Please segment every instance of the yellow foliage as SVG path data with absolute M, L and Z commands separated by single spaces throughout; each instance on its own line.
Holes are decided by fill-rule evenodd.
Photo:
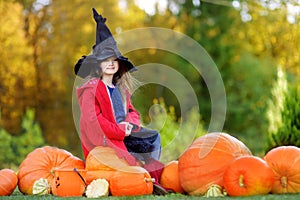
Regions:
M 34 79 L 35 71 L 32 65 L 32 49 L 28 46 L 24 31 L 23 8 L 21 5 L 15 2 L 0 2 L 0 14 L 1 16 L 0 20 L 1 28 L 0 41 L 1 47 L 0 52 L 1 68 L 0 66 L 1 93 L 6 95 L 1 95 L 0 101 L 1 113 L 1 123 L 5 125 L 10 130 L 13 132 L 17 132 L 18 130 L 20 119 L 23 114 L 23 109 L 19 109 L 21 105 L 27 104 L 30 97 L 28 93 L 35 84 Z

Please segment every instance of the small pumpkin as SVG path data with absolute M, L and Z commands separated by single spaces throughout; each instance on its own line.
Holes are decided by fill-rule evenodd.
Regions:
M 93 180 L 100 179 L 105 179 L 109 182 L 112 176 L 114 176 L 117 170 L 124 167 L 128 166 L 128 164 L 125 159 L 120 159 L 117 155 L 114 149 L 110 147 L 109 147 L 98 146 L 93 149 L 90 152 L 87 157 L 86 162 L 86 167 L 87 173 L 86 180 L 87 184 L 90 184 Z
M 97 179 L 95 180 L 94 180 L 88 185 L 85 193 L 88 198 L 98 198 L 104 196 L 108 196 L 109 194 L 109 184 L 106 179 Z
M 116 172 L 116 173 L 110 180 L 110 191 L 113 196 L 134 196 L 152 194 L 153 190 L 153 184 L 154 180 L 152 179 L 150 175 L 144 168 L 137 166 L 128 166 L 124 168 Z
M 256 156 L 242 156 L 235 159 L 228 167 L 225 172 L 223 177 L 224 183 L 224 187 L 226 191 L 229 196 L 243 196 L 262 195 L 267 194 L 271 191 L 274 181 L 274 174 L 272 170 L 267 163 L 262 159 Z
M 214 197 L 222 197 L 227 195 L 227 193 L 225 193 L 222 187 L 216 184 L 212 184 L 208 189 L 205 194 L 204 197 L 209 197 L 207 198 Z
M 51 186 L 48 182 L 48 180 L 44 178 L 41 178 L 39 179 L 34 182 L 33 189 L 33 194 L 36 195 L 43 195 L 50 194 L 51 190 Z
M 171 189 L 175 192 L 178 193 L 184 193 L 184 191 L 180 184 L 179 180 L 178 169 L 178 162 L 177 160 L 173 160 L 166 164 L 162 172 L 160 180 L 160 183 L 163 187 Z
M 65 150 L 55 147 L 47 146 L 43 146 L 45 147 L 38 148 L 29 153 L 23 161 L 19 167 L 18 176 L 19 181 L 18 186 L 21 193 L 30 195 L 33 194 L 33 188 L 34 182 L 40 179 L 40 178 L 44 178 L 48 180 L 48 183 L 52 183 L 54 176 L 54 168 L 67 169 L 71 168 L 84 169 L 85 167 L 84 161 L 79 158 L 73 155 L 69 152 Z
M 189 193 L 191 195 L 204 195 L 208 189 L 212 184 L 216 184 L 223 188 L 223 176 L 224 172 L 232 161 L 236 158 L 243 155 L 251 155 L 250 150 L 242 142 L 230 135 L 226 133 L 222 133 L 214 132 L 201 136 L 192 143 L 184 152 L 179 158 L 179 162 L 178 166 L 179 172 L 179 178 L 181 185 L 185 192 Z
M 266 154 L 264 158 L 271 168 L 272 168 L 275 175 L 275 181 L 272 189 L 272 193 L 276 194 L 289 193 L 300 193 L 300 148 L 295 146 L 281 146 L 272 149 Z
M 10 169 L 4 169 L 0 170 L 0 196 L 8 196 L 12 194 L 16 187 L 18 182 L 17 174 L 12 170 Z

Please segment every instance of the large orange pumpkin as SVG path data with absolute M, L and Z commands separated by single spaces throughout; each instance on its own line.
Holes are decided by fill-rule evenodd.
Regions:
M 171 189 L 175 192 L 180 193 L 184 193 L 184 191 L 180 184 L 179 180 L 178 169 L 178 161 L 176 160 L 174 160 L 165 165 L 165 166 L 162 172 L 160 180 L 160 183 L 163 187 Z
M 12 194 L 16 187 L 18 182 L 17 174 L 12 170 L 10 169 L 4 169 L 0 170 L 0 196 L 7 196 Z
M 179 179 L 182 187 L 185 191 L 191 195 L 204 195 L 209 187 L 213 184 L 217 184 L 223 187 L 223 176 L 224 172 L 232 161 L 236 158 L 242 155 L 251 155 L 250 151 L 242 142 L 226 133 L 216 133 L 209 133 L 196 139 L 185 151 L 180 157 L 178 166 L 179 172 Z
M 254 156 L 241 156 L 233 161 L 228 167 L 225 172 L 223 177 L 225 190 L 231 196 L 243 196 L 260 195 L 267 194 L 271 191 L 274 181 L 274 174 L 272 170 L 266 162 L 262 159 L 258 157 Z
M 265 156 L 266 161 L 273 170 L 275 174 L 275 181 L 272 189 L 272 193 L 278 194 L 283 193 L 300 193 L 300 148 L 293 146 L 281 146 L 270 150 Z
M 53 172 L 55 168 L 66 169 L 75 168 L 80 169 L 84 169 L 85 165 L 83 161 L 69 152 L 65 150 L 54 147 L 48 146 L 38 148 L 28 154 L 21 164 L 19 168 L 18 177 L 19 181 L 18 186 L 20 191 L 24 194 L 32 194 L 32 190 L 34 182 L 38 179 L 43 178 L 47 179 L 49 184 L 51 184 L 53 180 L 54 174 Z
M 109 147 L 98 146 L 93 149 L 90 152 L 87 157 L 86 162 L 86 168 L 87 172 L 86 179 L 87 184 L 89 184 L 94 180 L 98 179 L 103 178 L 110 182 L 111 177 L 114 176 L 118 169 L 128 166 L 128 164 L 125 159 L 120 159 L 116 154 L 114 149 L 110 147 Z
M 143 168 L 138 166 L 128 166 L 116 172 L 114 176 L 110 179 L 110 191 L 113 196 L 134 196 L 152 194 L 153 190 L 153 181 L 151 177 L 147 171 Z

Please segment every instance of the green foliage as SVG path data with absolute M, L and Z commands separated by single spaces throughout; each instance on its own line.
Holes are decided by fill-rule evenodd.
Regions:
M 3 129 L 0 129 L 0 165 L 0 169 L 9 166 L 9 164 L 14 162 L 14 158 L 15 158 L 13 151 L 11 147 L 11 142 L 12 144 L 13 137 Z
M 298 87 L 292 86 L 288 86 L 287 91 L 284 92 L 284 97 L 283 101 L 282 108 L 278 107 L 279 110 L 280 108 L 280 121 L 277 122 L 277 126 L 274 130 L 269 133 L 268 148 L 267 150 L 279 146 L 288 145 L 292 145 L 300 147 L 300 139 L 299 141 L 300 135 L 300 93 L 297 88 Z
M 158 130 L 160 132 L 162 147 L 163 148 L 161 161 L 166 162 L 173 160 L 176 160 L 193 141 L 197 138 L 205 133 L 201 119 L 199 113 L 197 109 L 192 109 L 187 113 L 182 113 L 183 117 L 178 119 L 175 113 L 175 109 L 173 106 L 167 107 L 164 101 L 161 97 L 159 100 L 155 99 L 154 104 L 151 110 L 151 118 L 152 120 L 149 126 L 154 129 Z
M 274 85 L 271 92 L 272 96 L 272 97 L 268 102 L 268 108 L 266 112 L 267 117 L 268 121 L 268 134 L 271 135 L 276 132 L 281 125 L 282 125 L 281 112 L 283 109 L 283 104 L 285 96 L 285 94 L 287 91 L 287 80 L 286 75 L 281 68 L 282 67 L 278 67 L 277 78 L 277 80 Z M 270 140 L 267 142 L 270 143 Z
M 266 128 L 267 130 L 267 117 L 264 115 L 267 110 L 267 102 L 271 93 L 272 83 L 269 81 L 275 79 L 276 70 L 274 70 L 274 64 L 268 60 L 262 60 L 258 61 L 256 57 L 247 53 L 240 54 L 240 61 L 233 65 L 228 71 L 232 75 L 225 80 L 224 80 L 226 89 L 227 99 L 227 114 L 224 129 L 229 133 L 236 133 L 238 138 L 244 142 L 254 153 L 261 154 L 264 150 L 265 146 L 265 142 L 267 139 Z M 252 139 L 254 138 L 260 138 L 261 143 Z
M 0 130 L 0 152 L 2 156 L 0 158 L 0 168 L 6 167 L 17 166 L 23 161 L 27 154 L 34 150 L 34 149 L 45 145 L 44 139 L 43 138 L 41 129 L 38 123 L 35 122 L 34 110 L 28 109 L 23 117 L 22 122 L 22 127 L 23 131 L 20 135 L 14 136 L 10 135 L 7 131 L 2 128 Z

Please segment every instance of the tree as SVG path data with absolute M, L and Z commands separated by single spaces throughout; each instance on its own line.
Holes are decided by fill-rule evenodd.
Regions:
M 20 125 L 22 116 L 26 106 L 30 107 L 34 106 L 32 99 L 34 96 L 34 91 L 36 83 L 34 80 L 35 74 L 35 69 L 32 64 L 33 62 L 32 56 L 33 50 L 28 44 L 26 38 L 26 34 L 23 28 L 24 24 L 22 12 L 23 12 L 23 7 L 19 4 L 13 1 L 1 1 L 0 6 L 0 15 L 2 16 L 0 20 L 1 25 L 0 44 L 1 44 L 0 55 L 1 64 L 0 71 L 0 90 L 1 94 L 0 103 L 1 114 L 0 125 L 10 131 L 11 134 L 15 135 L 20 132 Z
M 0 162 L 0 168 L 17 168 L 29 153 L 35 149 L 44 145 L 45 143 L 40 126 L 35 120 L 34 110 L 30 109 L 27 109 L 24 116 L 22 118 L 22 125 L 21 123 L 22 130 L 19 135 L 13 136 L 7 131 L 2 127 L 0 127 L 0 151 L 1 155 Z
M 293 85 L 288 85 L 285 81 L 284 76 L 279 70 L 279 75 L 276 87 L 274 88 L 273 92 L 275 99 L 273 104 L 272 101 L 270 105 L 269 120 L 269 134 L 267 146 L 265 151 L 268 151 L 273 148 L 280 146 L 292 145 L 300 147 L 300 143 L 299 139 L 300 135 L 300 94 L 297 87 Z
M 237 35 L 239 37 L 248 43 L 248 50 L 254 53 L 258 58 L 269 57 L 275 60 L 283 69 L 292 74 L 299 76 L 300 72 L 299 67 L 299 59 L 300 59 L 298 50 L 300 47 L 300 28 L 298 25 L 300 15 L 292 12 L 288 7 L 299 6 L 299 2 L 295 1 L 284 1 L 282 0 L 275 3 L 271 1 L 243 1 L 242 5 L 245 5 L 241 8 L 241 12 L 248 15 L 252 18 L 244 24 L 248 30 Z
M 247 24 L 242 21 L 239 11 L 233 7 L 229 1 L 226 6 L 209 2 L 185 1 L 169 1 L 169 6 L 164 14 L 156 13 L 148 24 L 156 24 L 161 20 L 164 27 L 171 28 L 177 31 L 181 31 L 191 37 L 204 47 L 216 64 L 221 74 L 226 91 L 227 105 L 227 111 L 224 131 L 231 133 L 247 143 L 252 148 L 254 152 L 262 152 L 265 144 L 252 141 L 252 138 L 261 137 L 261 133 L 266 132 L 266 119 L 264 115 L 267 100 L 270 96 L 271 80 L 274 78 L 276 65 L 270 57 L 260 58 L 249 49 L 249 43 L 239 36 L 248 31 Z M 192 70 L 189 63 L 180 58 L 167 54 L 164 52 L 157 51 L 154 55 L 158 57 L 158 61 L 173 67 L 186 77 L 192 85 L 198 97 L 199 104 L 202 118 L 207 129 L 211 115 L 211 101 L 207 86 L 202 77 L 206 75 Z M 178 111 L 179 110 L 173 96 L 165 89 L 160 93 L 164 98 L 167 103 L 172 102 Z M 266 140 L 266 134 L 262 137 Z M 172 9 L 175 5 L 176 9 Z
M 0 100 L 1 116 L 1 125 L 11 134 L 19 135 L 21 131 L 21 119 L 27 107 L 31 107 L 35 108 L 36 114 L 36 118 L 40 123 L 45 138 L 47 143 L 66 148 L 74 153 L 80 154 L 79 137 L 74 125 L 74 121 L 72 117 L 72 95 L 75 77 L 73 70 L 73 66 L 82 55 L 86 55 L 90 53 L 95 42 L 95 29 L 96 25 L 93 19 L 91 7 L 95 7 L 104 16 L 108 18 L 107 23 L 114 35 L 118 30 L 123 30 L 137 24 L 132 23 L 138 20 L 131 16 L 139 15 L 139 11 L 131 12 L 127 12 L 119 7 L 117 0 L 105 2 L 105 4 L 100 4 L 97 0 L 89 1 L 78 0 L 72 1 L 65 1 L 53 0 L 51 1 L 19 0 L 13 1 L 0 1 L 1 27 L 1 32 L 0 41 L 1 45 L 0 56 L 2 62 L 0 70 L 0 79 L 1 77 L 0 89 L 2 93 Z M 121 22 L 120 24 L 120 19 L 128 19 Z M 142 14 L 139 20 L 144 17 Z

